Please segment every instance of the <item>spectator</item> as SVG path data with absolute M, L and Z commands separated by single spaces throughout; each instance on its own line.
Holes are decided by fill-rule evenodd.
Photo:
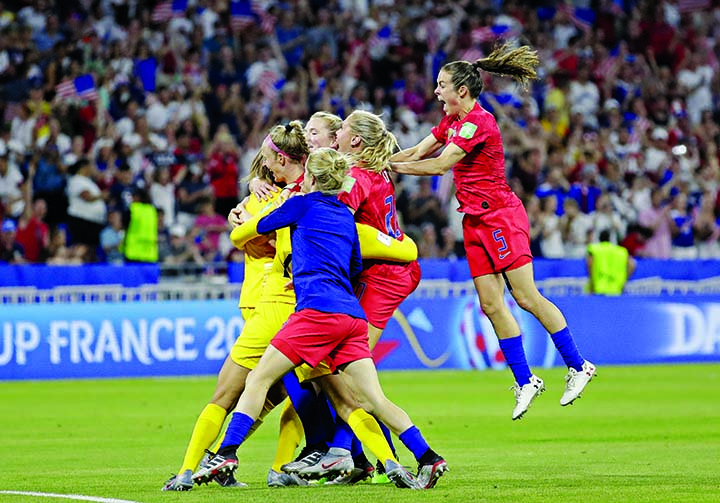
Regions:
M 579 203 L 574 198 L 567 198 L 564 202 L 564 213 L 560 220 L 560 228 L 565 251 L 565 256 L 572 258 L 581 258 L 585 255 L 587 245 L 592 232 L 590 217 L 580 211 Z
M 24 249 L 16 239 L 16 235 L 17 227 L 15 222 L 10 219 L 4 219 L 0 231 L 0 263 L 15 264 L 21 264 L 25 263 Z
M 2 216 L 2 210 L 7 215 L 17 219 L 23 212 L 25 205 L 23 194 L 23 188 L 25 185 L 25 179 L 15 163 L 11 158 L 10 151 L 7 147 L 4 141 L 0 140 L 0 219 Z
M 228 226 L 227 217 L 223 217 L 214 210 L 212 198 L 206 197 L 198 200 L 198 205 L 199 213 L 195 220 L 192 231 L 191 236 L 194 237 L 201 255 L 205 261 L 210 262 L 220 261 L 229 247 L 225 246 L 223 251 L 220 245 L 221 237 L 225 235 L 229 229 Z
M 47 207 L 46 202 L 42 199 L 36 199 L 30 204 L 26 204 L 24 214 L 19 218 L 16 240 L 23 248 L 25 252 L 25 257 L 28 262 L 35 263 L 43 262 L 47 259 L 49 243 L 49 228 L 44 220 L 47 213 Z
M 93 164 L 88 159 L 81 159 L 71 166 L 69 170 L 71 177 L 68 182 L 67 192 L 69 204 L 68 209 L 68 233 L 72 245 L 85 245 L 88 255 L 84 258 L 84 262 L 94 262 L 97 257 L 96 252 L 100 242 L 100 233 L 103 229 L 107 221 L 107 210 L 104 194 L 93 178 L 97 173 Z
M 124 239 L 124 231 L 122 223 L 122 214 L 118 209 L 113 209 L 108 214 L 108 225 L 100 232 L 100 245 L 102 252 L 103 261 L 110 264 L 119 265 L 125 261 L 121 250 L 121 246 Z
M 197 246 L 194 242 L 189 241 L 187 237 L 185 228 L 180 224 L 174 224 L 170 230 L 170 244 L 168 253 L 164 258 L 163 263 L 169 265 L 180 265 L 190 263 L 198 264 L 199 265 L 204 263 L 203 259 Z
M 638 223 L 649 231 L 649 235 L 640 253 L 645 257 L 652 258 L 667 259 L 671 257 L 672 240 L 670 226 L 670 207 L 667 200 L 665 191 L 660 187 L 656 187 L 651 192 L 651 207 L 640 212 L 638 219 Z

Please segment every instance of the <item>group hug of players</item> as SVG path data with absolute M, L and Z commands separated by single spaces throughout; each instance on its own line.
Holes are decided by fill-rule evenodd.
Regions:
M 524 83 L 535 76 L 538 55 L 529 48 L 503 46 L 478 62 L 457 61 L 445 65 L 439 73 L 435 93 L 446 115 L 418 145 L 399 152 L 397 141 L 379 116 L 357 109 L 344 119 L 322 111 L 314 114 L 304 126 L 298 120 L 271 128 L 251 168 L 250 196 L 229 214 L 232 244 L 245 251 L 246 272 L 239 303 L 246 323 L 221 369 L 213 397 L 197 419 L 180 470 L 165 483 L 163 490 L 185 491 L 214 480 L 224 487 L 245 486 L 233 477 L 238 465 L 237 451 L 269 411 L 284 400 L 276 457 L 266 479 L 269 487 L 308 485 L 308 480 L 334 484 L 353 484 L 367 479 L 390 482 L 401 488 L 431 489 L 448 469 L 447 461 L 432 449 L 405 411 L 385 397 L 370 353 L 396 308 L 417 288 L 421 276 L 416 246 L 398 225 L 392 172 L 414 175 L 440 175 L 452 169 L 463 220 L 464 241 L 469 265 L 483 311 L 491 320 L 506 360 L 515 378 L 513 419 L 520 419 L 545 388 L 543 380 L 531 373 L 525 356 L 520 329 L 503 299 L 506 286 L 522 308 L 533 314 L 548 331 L 569 370 L 560 404 L 572 404 L 595 375 L 595 366 L 581 356 L 560 310 L 537 291 L 533 277 L 527 216 L 521 203 L 506 183 L 501 135 L 493 116 L 476 102 L 482 90 L 482 71 L 506 75 Z M 392 433 L 408 448 L 418 462 L 415 474 L 397 460 Z M 376 467 L 366 458 L 365 448 L 377 459 Z M 224 435 L 219 439 L 226 417 L 232 415 Z M 296 458 L 295 451 L 305 437 L 305 446 Z

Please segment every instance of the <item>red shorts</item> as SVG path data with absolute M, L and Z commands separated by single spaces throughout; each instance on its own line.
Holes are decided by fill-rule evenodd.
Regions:
M 305 309 L 291 314 L 287 321 L 271 341 L 272 345 L 286 356 L 297 366 L 304 362 L 313 367 L 325 359 L 333 371 L 337 366 L 364 358 L 372 358 L 368 343 L 368 326 L 365 320 L 338 313 L 326 313 L 311 309 Z
M 355 284 L 355 292 L 366 315 L 370 324 L 383 330 L 399 305 L 417 288 L 421 278 L 421 272 L 418 260 L 406 264 L 402 263 L 372 262 L 363 262 L 364 268 Z
M 527 215 L 522 205 L 516 207 L 500 208 L 480 216 L 465 214 L 463 218 L 463 224 L 464 244 L 472 277 L 494 274 L 518 268 L 531 262 L 532 256 L 530 249 L 529 224 Z

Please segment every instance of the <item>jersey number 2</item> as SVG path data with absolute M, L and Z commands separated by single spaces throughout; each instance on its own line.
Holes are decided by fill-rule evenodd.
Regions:
M 396 208 L 394 201 L 394 197 L 391 195 L 385 198 L 384 202 L 387 209 L 385 217 L 386 228 L 387 234 L 394 238 L 399 238 L 401 233 L 399 227 L 397 223 Z

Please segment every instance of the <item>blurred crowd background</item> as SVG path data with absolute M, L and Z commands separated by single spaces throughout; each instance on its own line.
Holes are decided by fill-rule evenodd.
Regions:
M 705 0 L 581 0 L 570 3 L 521 1 L 321 0 L 252 1 L 194 0 L 162 2 L 127 0 L 0 1 L 0 262 L 72 264 L 125 261 L 121 245 L 132 200 L 146 200 L 159 209 L 158 260 L 164 264 L 210 264 L 244 259 L 228 242 L 226 215 L 247 193 L 247 171 L 269 127 L 323 110 L 343 116 L 358 108 L 380 114 L 403 148 L 417 144 L 443 116 L 433 92 L 438 70 L 446 61 L 481 58 L 503 41 L 532 45 L 540 53 L 539 79 L 525 90 L 505 78 L 487 78 L 481 103 L 495 114 L 504 135 L 508 181 L 525 204 L 530 218 L 533 255 L 540 258 L 582 257 L 603 230 L 638 258 L 720 258 L 720 172 L 718 152 L 720 109 L 720 2 Z M 421 257 L 463 256 L 461 226 L 450 172 L 441 178 L 397 177 L 397 204 L 404 229 L 417 240 Z

